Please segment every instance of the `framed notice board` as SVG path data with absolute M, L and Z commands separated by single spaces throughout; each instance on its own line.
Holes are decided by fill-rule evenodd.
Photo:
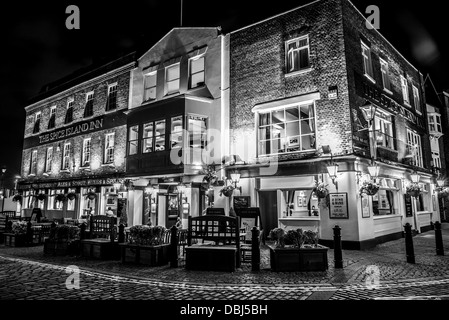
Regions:
M 404 194 L 405 208 L 406 217 L 413 217 L 412 202 L 412 197 L 410 195 L 406 194 Z
M 330 206 L 329 211 L 330 219 L 349 219 L 348 204 L 348 194 L 346 193 L 333 193 L 335 194 L 330 194 Z
M 233 202 L 234 208 L 234 209 L 239 208 L 248 208 L 250 205 L 250 197 L 248 196 L 234 196 Z

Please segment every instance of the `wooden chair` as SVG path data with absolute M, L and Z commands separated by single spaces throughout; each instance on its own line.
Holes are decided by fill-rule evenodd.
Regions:
M 82 251 L 82 256 L 102 259 L 118 259 L 120 256 L 120 252 L 117 239 L 117 228 L 114 222 L 114 218 L 105 216 L 92 216 L 90 222 L 90 226 L 88 234 L 89 239 L 85 239 L 81 241 Z
M 16 216 L 16 212 L 14 211 L 2 211 L 1 213 L 0 211 L 0 215 L 4 215 L 8 217 L 9 218 L 14 219 Z

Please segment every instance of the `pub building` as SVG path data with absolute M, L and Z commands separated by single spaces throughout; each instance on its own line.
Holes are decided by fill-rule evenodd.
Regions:
M 407 222 L 418 232 L 429 230 L 432 222 L 441 220 L 437 203 L 436 176 L 432 170 L 432 157 L 422 74 L 403 57 L 377 30 L 367 28 L 365 16 L 348 0 L 322 0 L 308 4 L 230 33 L 230 116 L 231 142 L 230 153 L 237 155 L 242 161 L 226 168 L 227 175 L 237 174 L 240 191 L 234 190 L 234 198 L 243 199 L 253 207 L 260 207 L 265 236 L 275 227 L 318 230 L 321 242 L 330 245 L 333 240 L 333 229 L 336 224 L 341 227 L 343 247 L 349 249 L 364 249 L 380 243 L 402 237 L 403 227 Z M 376 182 L 380 188 L 376 194 L 369 195 L 360 191 L 365 182 Z M 313 189 L 320 180 L 329 191 L 329 196 L 319 200 Z M 417 197 L 410 196 L 405 190 L 416 183 L 422 190 Z
M 22 216 L 30 216 L 33 208 L 40 208 L 44 216 L 51 219 L 71 218 L 76 219 L 85 218 L 90 214 L 105 214 L 109 207 L 116 216 L 126 215 L 127 203 L 124 182 L 126 138 L 126 116 L 124 112 L 128 109 L 130 74 L 135 62 L 134 53 L 106 64 L 83 69 L 67 77 L 45 86 L 38 95 L 31 99 L 26 107 L 26 119 L 22 159 L 21 178 L 17 186 L 23 197 L 20 210 Z
M 130 102 L 127 118 L 126 178 L 132 183 L 128 193 L 129 207 L 128 224 L 146 224 L 159 225 L 169 228 L 180 219 L 183 228 L 187 228 L 188 216 L 200 216 L 207 206 L 211 205 L 212 196 L 215 192 L 215 205 L 221 206 L 217 187 L 214 192 L 202 189 L 203 171 L 209 163 L 221 164 L 222 155 L 226 154 L 225 135 L 214 135 L 214 152 L 208 152 L 207 145 L 210 141 L 209 131 L 214 130 L 225 130 L 229 128 L 229 102 L 228 64 L 229 54 L 226 37 L 222 35 L 219 28 L 174 28 L 139 58 L 135 67 L 131 73 L 131 85 Z

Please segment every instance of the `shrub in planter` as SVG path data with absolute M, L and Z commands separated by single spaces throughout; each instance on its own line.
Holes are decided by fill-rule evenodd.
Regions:
M 130 244 L 143 245 L 158 245 L 163 243 L 163 235 L 165 231 L 165 227 L 159 226 L 137 225 L 130 228 L 129 233 L 129 237 L 128 239 Z
M 27 222 L 25 221 L 14 221 L 12 225 L 12 227 L 11 231 L 14 235 L 18 236 L 22 235 L 25 236 L 27 232 Z
M 63 255 L 68 254 L 79 254 L 80 230 L 78 226 L 60 224 L 50 229 L 50 233 L 49 238 L 45 240 L 44 247 L 44 253 L 61 254 Z

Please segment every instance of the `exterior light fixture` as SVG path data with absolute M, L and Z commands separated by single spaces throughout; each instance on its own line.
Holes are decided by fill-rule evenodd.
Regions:
M 419 183 L 420 179 L 420 176 L 416 171 L 411 174 L 411 178 L 412 182 L 416 184 Z
M 119 182 L 115 182 L 113 185 L 114 188 L 116 193 L 118 193 L 119 190 L 121 186 L 121 183 Z
M 179 185 L 178 183 L 177 189 L 179 193 L 184 193 L 186 188 L 186 185 L 182 182 L 181 181 Z
M 241 174 L 239 173 L 231 173 L 231 181 L 234 185 L 234 188 L 239 190 L 241 194 L 242 191 L 242 189 L 241 185 L 240 187 L 237 186 L 240 180 Z
M 378 179 L 380 167 L 378 165 L 375 161 L 372 161 L 371 165 L 367 168 L 371 178 L 372 179 L 375 181 L 376 181 L 377 177 Z
M 154 188 L 153 186 L 149 183 L 145 189 L 145 193 L 147 194 L 151 194 L 153 192 Z

